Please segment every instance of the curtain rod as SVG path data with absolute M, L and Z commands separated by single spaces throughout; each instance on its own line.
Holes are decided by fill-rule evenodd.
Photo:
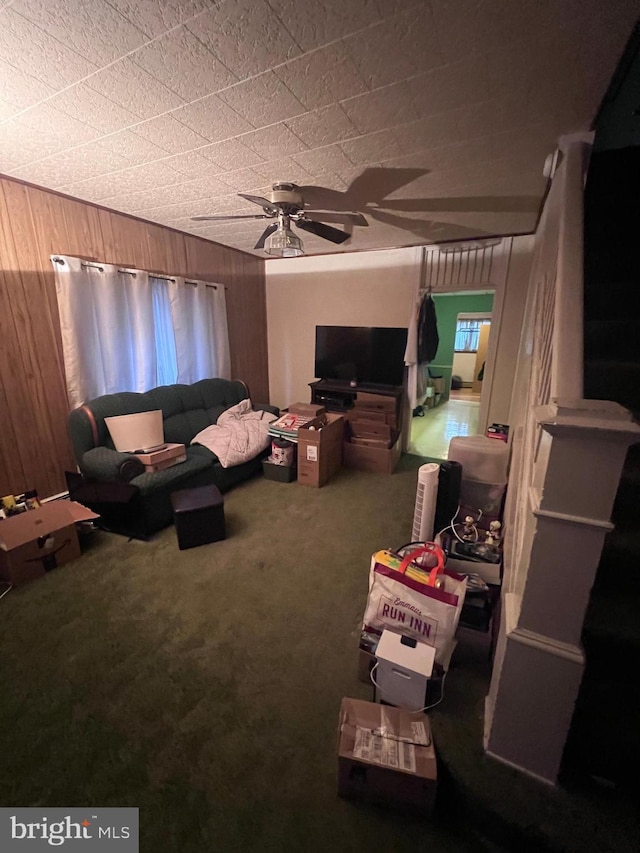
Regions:
M 149 273 L 149 276 L 157 279 L 175 282 L 176 280 L 174 277 L 166 276 L 153 273 Z M 185 279 L 184 282 L 186 284 L 195 286 L 199 285 L 197 281 L 189 280 Z M 217 285 L 210 283 L 205 282 L 205 286 L 210 288 L 217 289 Z
M 87 262 L 81 262 L 81 267 L 92 268 L 96 269 L 101 272 L 104 272 L 104 266 L 100 264 L 86 261 Z M 174 282 L 175 284 L 176 278 L 172 277 L 153 273 L 149 273 L 149 276 L 157 279 Z M 133 277 L 137 276 L 136 271 L 125 269 L 117 269 L 118 273 L 130 275 Z M 65 262 L 63 258 L 59 257 L 53 257 L 52 260 L 56 263 L 63 265 Z M 184 279 L 184 283 L 190 285 L 195 286 L 199 285 L 197 281 Z M 217 289 L 217 285 L 205 282 L 205 287 Z M 223 286 L 226 291 L 226 286 Z

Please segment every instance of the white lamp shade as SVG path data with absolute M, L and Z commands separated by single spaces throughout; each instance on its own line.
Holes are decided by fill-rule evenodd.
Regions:
M 163 419 L 161 409 L 144 412 L 112 417 L 106 417 L 105 421 L 117 451 L 122 452 L 145 452 L 162 447 L 164 443 Z

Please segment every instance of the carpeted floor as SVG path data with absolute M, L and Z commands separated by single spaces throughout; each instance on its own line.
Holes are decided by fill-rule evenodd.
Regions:
M 520 853 L 635 853 L 640 847 L 637 807 L 615 790 L 579 786 L 551 788 L 485 756 L 482 749 L 483 708 L 491 671 L 489 635 L 461 629 L 442 704 L 430 712 L 439 756 L 439 796 L 434 817 L 421 820 L 340 800 L 336 794 L 337 716 L 342 696 L 371 699 L 371 690 L 356 679 L 358 630 L 365 602 L 370 556 L 376 549 L 399 546 L 410 538 L 420 457 L 405 455 L 393 477 L 343 470 L 322 490 L 256 478 L 224 496 L 228 539 L 181 553 L 172 527 L 145 543 L 98 531 L 85 541 L 83 557 L 0 599 L 0 804 L 4 806 L 136 806 L 140 808 L 141 851 L 213 851 L 335 853 L 493 850 L 486 837 Z
M 371 552 L 409 540 L 414 506 L 418 457 L 404 456 L 400 471 L 391 477 L 343 470 L 322 490 L 257 478 L 225 495 L 228 539 L 181 553 L 171 527 L 146 543 L 100 532 L 91 535 L 79 560 L 11 593 L 0 602 L 0 756 L 0 801 L 1 805 L 139 806 L 142 851 L 347 851 L 478 850 L 479 844 L 446 806 L 429 822 L 344 802 L 336 796 L 336 726 L 341 696 L 371 698 L 368 688 L 356 680 L 357 630 L 364 606 Z

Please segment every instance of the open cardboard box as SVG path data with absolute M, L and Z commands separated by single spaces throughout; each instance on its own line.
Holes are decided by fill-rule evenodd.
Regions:
M 0 521 L 0 579 L 19 585 L 43 576 L 49 571 L 63 565 L 80 556 L 80 547 L 75 523 L 98 517 L 89 510 L 71 501 L 62 500 L 45 503 L 40 507 Z
M 327 413 L 298 428 L 298 482 L 306 485 L 321 487 L 338 471 L 342 464 L 342 451 L 344 432 L 344 419 L 342 415 Z
M 395 707 L 343 697 L 339 716 L 338 773 L 338 792 L 341 796 L 427 815 L 431 812 L 435 799 L 437 783 L 437 762 L 429 719 L 425 714 L 406 711 Z

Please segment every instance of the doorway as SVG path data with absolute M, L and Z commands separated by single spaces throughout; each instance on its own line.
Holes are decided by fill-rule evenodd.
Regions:
M 408 448 L 409 453 L 433 459 L 446 459 L 450 440 L 455 436 L 477 435 L 485 370 L 491 331 L 491 321 L 494 294 L 492 290 L 470 293 L 434 294 L 438 324 L 439 344 L 435 358 L 428 368 L 431 380 L 426 396 L 414 411 L 411 424 Z

